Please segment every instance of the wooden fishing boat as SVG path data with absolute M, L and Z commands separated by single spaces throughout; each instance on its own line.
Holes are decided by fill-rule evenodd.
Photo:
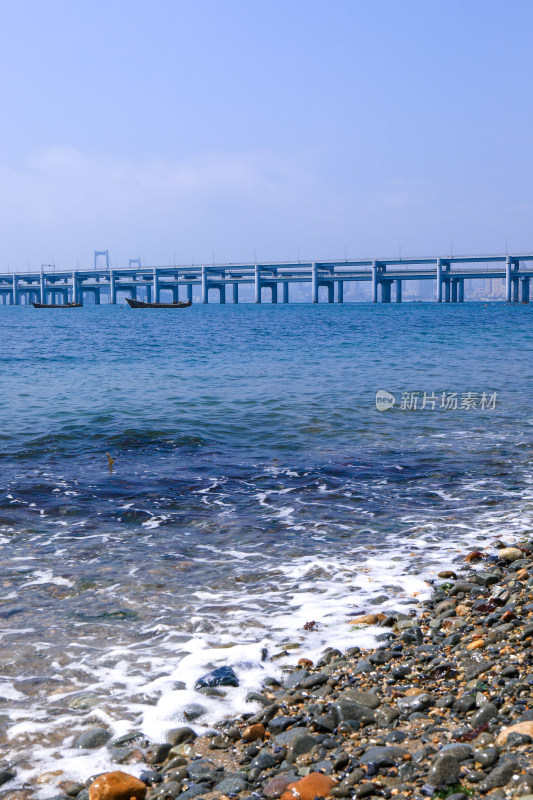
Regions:
M 33 308 L 76 308 L 83 307 L 83 303 L 76 303 L 54 304 L 49 304 L 36 302 L 32 302 Z
M 167 308 L 171 309 L 182 308 L 186 308 L 192 305 L 191 301 L 184 302 L 162 303 L 152 303 L 126 298 L 127 304 L 132 308 Z

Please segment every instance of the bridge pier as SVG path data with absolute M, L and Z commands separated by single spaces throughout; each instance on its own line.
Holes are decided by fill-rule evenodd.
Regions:
M 458 298 L 458 280 L 456 279 L 452 279 L 451 282 L 451 302 L 457 302 Z
M 233 304 L 238 304 L 239 302 L 239 284 L 235 282 L 232 285 Z
M 442 302 L 442 260 L 438 257 L 436 266 L 437 268 L 437 302 Z
M 153 290 L 154 302 L 159 304 L 160 300 L 160 292 L 159 277 L 158 272 L 156 268 L 154 268 L 153 273 Z
M 444 302 L 450 302 L 450 288 L 451 290 L 450 284 L 450 280 L 448 279 L 444 281 Z
M 207 274 L 207 269 L 204 264 L 201 269 L 201 302 L 204 304 L 208 304 L 209 300 L 208 299 Z
M 395 281 L 396 287 L 396 302 L 401 304 L 402 300 L 402 283 L 401 279 L 399 279 Z
M 254 275 L 255 297 L 255 303 L 260 304 L 261 302 L 261 292 L 262 286 L 261 275 L 261 271 L 260 266 L 256 264 L 254 268 Z
M 116 304 L 116 284 L 115 273 L 112 269 L 110 272 L 110 282 L 109 287 L 110 285 L 109 302 L 111 304 Z
M 373 260 L 372 265 L 372 276 L 371 293 L 371 297 L 372 303 L 377 303 L 378 295 L 378 262 Z
M 344 282 L 338 279 L 337 284 L 337 303 L 343 303 L 344 301 Z
M 458 302 L 464 302 L 464 279 L 459 279 L 458 282 Z
M 12 305 L 18 305 L 19 303 L 18 280 L 18 276 L 13 275 L 12 282 Z
M 521 299 L 521 303 L 529 303 L 530 285 L 530 278 L 526 277 L 521 279 L 522 286 Z
M 391 288 L 392 280 L 383 280 L 379 283 L 381 283 L 381 303 L 391 303 Z
M 191 283 L 186 284 L 186 292 L 187 302 L 188 302 L 192 303 L 193 299 L 193 287 Z
M 519 265 L 517 261 L 510 256 L 506 256 L 506 275 L 505 279 L 506 293 L 506 302 L 518 302 L 518 283 L 517 285 L 518 278 L 513 275 Z
M 319 287 L 318 284 L 318 272 L 317 265 L 314 261 L 311 266 L 311 275 L 312 303 L 319 303 L 318 292 Z
M 287 304 L 289 303 L 289 283 L 285 280 L 282 284 L 282 303 Z

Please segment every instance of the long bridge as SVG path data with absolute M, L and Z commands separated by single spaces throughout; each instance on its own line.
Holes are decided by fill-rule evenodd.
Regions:
M 43 266 L 40 271 L 0 274 L 0 296 L 2 304 L 21 305 L 33 302 L 53 303 L 83 302 L 86 296 L 92 294 L 94 303 L 108 302 L 115 305 L 120 295 L 155 302 L 184 299 L 193 300 L 193 286 L 199 286 L 201 303 L 208 303 L 210 294 L 214 289 L 220 303 L 225 303 L 229 293 L 233 303 L 239 303 L 239 286 L 254 285 L 256 303 L 262 303 L 264 290 L 272 303 L 277 303 L 279 289 L 282 303 L 289 303 L 289 285 L 310 284 L 312 303 L 319 303 L 319 288 L 326 287 L 328 303 L 343 303 L 345 283 L 371 282 L 371 302 L 402 302 L 402 285 L 408 281 L 432 281 L 436 287 L 436 302 L 463 302 L 465 297 L 465 280 L 494 278 L 505 279 L 505 299 L 509 302 L 529 302 L 530 280 L 533 276 L 533 254 L 517 255 L 450 256 L 442 257 L 345 260 L 301 262 L 255 263 L 193 266 L 143 267 L 139 259 L 130 259 L 128 268 L 111 268 L 108 251 L 96 251 L 94 269 L 56 270 L 50 265 Z M 105 256 L 105 267 L 97 267 L 98 256 Z

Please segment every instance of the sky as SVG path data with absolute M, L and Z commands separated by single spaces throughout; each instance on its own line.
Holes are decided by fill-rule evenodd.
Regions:
M 35 269 L 51 262 L 62 268 L 92 266 L 94 250 L 109 249 L 112 264 L 119 267 L 138 257 L 147 265 L 253 261 L 492 253 L 533 251 L 533 47 L 533 3 L 529 0 L 149 0 L 4 0 L 0 5 L 0 270 Z

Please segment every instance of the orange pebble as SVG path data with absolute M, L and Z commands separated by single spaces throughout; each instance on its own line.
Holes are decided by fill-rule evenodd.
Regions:
M 264 724 L 258 723 L 247 727 L 243 732 L 242 736 L 242 740 L 246 742 L 252 742 L 265 737 L 265 729 Z
M 322 773 L 312 772 L 300 780 L 289 784 L 285 793 L 281 795 L 281 800 L 315 800 L 316 797 L 327 797 L 331 789 L 337 784 L 336 780 Z
M 306 668 L 308 668 L 313 666 L 313 662 L 310 660 L 306 658 L 300 658 L 297 665 Z
M 113 771 L 101 775 L 89 786 L 89 796 L 90 800 L 135 800 L 144 800 L 147 790 L 147 785 L 135 777 L 121 771 Z
M 466 645 L 466 650 L 471 650 L 480 649 L 484 647 L 484 640 L 482 639 L 476 639 Z

